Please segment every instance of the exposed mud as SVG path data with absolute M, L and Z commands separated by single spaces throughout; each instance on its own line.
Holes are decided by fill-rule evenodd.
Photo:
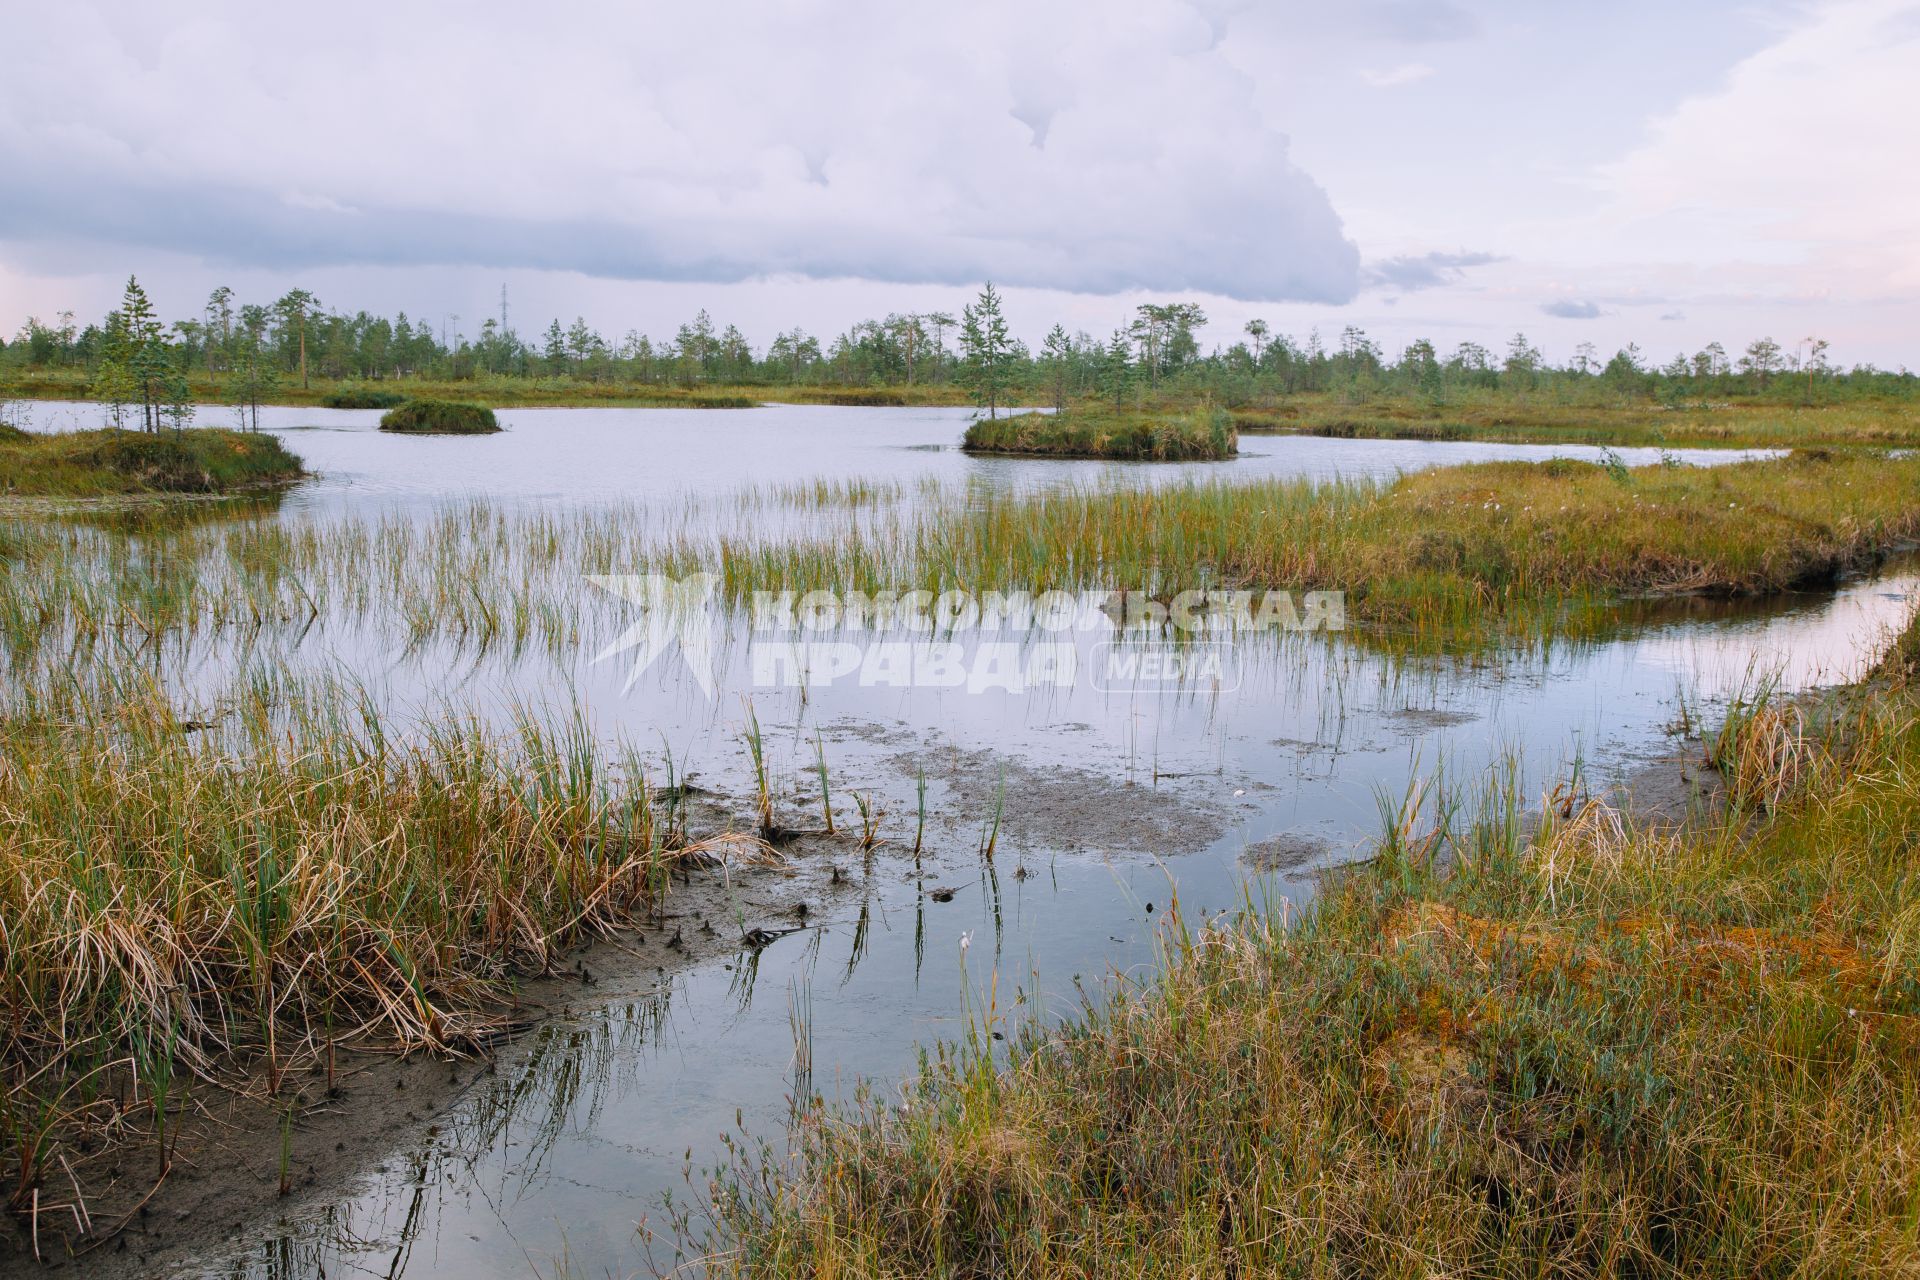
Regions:
M 613 937 L 578 947 L 550 974 L 525 981 L 502 1012 L 511 1029 L 485 1056 L 340 1050 L 329 1089 L 324 1061 L 307 1064 L 286 1079 L 277 1101 L 258 1077 L 223 1088 L 200 1085 L 187 1100 L 172 1167 L 162 1180 L 153 1144 L 125 1145 L 70 1161 L 93 1230 L 86 1232 L 72 1210 L 47 1208 L 39 1215 L 37 1261 L 32 1216 L 18 1218 L 0 1239 L 0 1275 L 59 1273 L 117 1278 L 167 1275 L 213 1261 L 268 1223 L 307 1217 L 353 1193 L 365 1176 L 434 1142 L 452 1110 L 535 1051 L 541 1026 L 602 1004 L 639 1001 L 667 988 L 674 975 L 711 963 L 749 968 L 756 950 L 853 912 L 873 874 L 934 885 L 929 901 L 944 902 L 935 882 L 975 866 L 982 840 L 993 839 L 1005 864 L 1017 867 L 1030 852 L 1171 855 L 1200 850 L 1227 828 L 1230 806 L 1213 798 L 1223 781 L 1214 777 L 1129 786 L 1076 768 L 1034 768 L 984 751 L 929 748 L 903 726 L 867 725 L 857 733 L 880 746 L 923 745 L 886 761 L 910 779 L 924 761 L 931 801 L 923 832 L 915 814 L 886 813 L 882 841 L 867 849 L 849 798 L 835 789 L 836 835 L 824 834 L 814 792 L 782 796 L 777 865 L 706 867 L 676 877 L 657 915 Z M 746 830 L 739 798 L 688 788 L 691 836 Z M 69 1186 L 49 1186 L 43 1205 L 75 1202 Z M 921 834 L 921 855 L 911 855 L 915 832 Z
M 1241 862 L 1249 871 L 1260 874 L 1289 873 L 1328 861 L 1335 854 L 1335 847 L 1330 842 L 1309 834 L 1289 832 L 1249 845 L 1240 855 Z
M 1729 789 L 1725 777 L 1707 760 L 1705 744 L 1696 737 L 1685 738 L 1670 752 L 1626 772 L 1618 788 L 1616 798 L 1637 826 L 1691 829 L 1721 820 L 1727 812 Z
M 1417 708 L 1407 707 L 1388 713 L 1387 718 L 1397 730 L 1404 734 L 1418 736 L 1433 730 L 1456 727 L 1474 722 L 1479 716 L 1434 708 Z
M 297 1216 L 349 1194 L 357 1177 L 383 1160 L 432 1140 L 439 1120 L 470 1088 L 512 1066 L 543 1021 L 596 1003 L 640 997 L 682 970 L 752 952 L 756 941 L 804 928 L 854 889 L 844 872 L 849 842 L 802 834 L 789 840 L 778 866 L 706 867 L 675 879 L 656 916 L 613 937 L 578 947 L 550 974 L 525 981 L 504 1011 L 512 1031 L 484 1057 L 341 1050 L 336 1056 L 334 1086 L 328 1089 L 325 1062 L 314 1062 L 285 1080 L 280 1100 L 270 1099 L 261 1076 L 223 1089 L 202 1085 L 188 1098 L 172 1168 L 161 1180 L 153 1144 L 122 1147 L 71 1163 L 94 1232 L 83 1234 L 72 1212 L 40 1215 L 37 1264 L 30 1215 L 0 1239 L 0 1275 L 35 1274 L 54 1269 L 110 1278 L 160 1276 L 223 1253 L 249 1224 Z M 708 826 L 693 820 L 695 836 L 729 828 L 715 804 L 696 801 Z M 43 1194 L 43 1202 L 73 1202 L 72 1188 L 56 1185 Z M 282 1124 L 290 1103 L 293 1124 L 283 1149 Z M 283 1150 L 291 1188 L 281 1195 Z
M 1120 783 L 1097 773 L 1068 767 L 1036 768 L 983 751 L 943 750 L 929 757 L 928 783 L 942 788 L 941 826 L 956 833 L 969 830 L 1014 851 L 1175 856 L 1203 850 L 1228 828 L 1234 785 L 1219 776 L 1167 776 Z M 919 767 L 922 757 L 902 754 L 893 761 L 904 773 Z

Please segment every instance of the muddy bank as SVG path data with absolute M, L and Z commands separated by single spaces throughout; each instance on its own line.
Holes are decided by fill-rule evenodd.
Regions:
M 1038 769 L 983 753 L 946 748 L 927 755 L 928 816 L 918 857 L 913 852 L 914 815 L 889 802 L 879 844 L 865 849 L 850 797 L 835 789 L 836 835 L 820 830 L 817 793 L 799 789 L 781 797 L 777 863 L 706 866 L 677 877 L 655 918 L 569 953 L 555 973 L 525 982 L 506 1010 L 511 1029 L 483 1057 L 340 1050 L 330 1090 L 323 1061 L 288 1076 L 279 1102 L 268 1098 L 264 1079 L 195 1090 L 185 1109 L 172 1168 L 162 1180 L 152 1142 L 93 1152 L 71 1164 L 84 1196 L 86 1222 L 64 1209 L 41 1212 L 36 1262 L 32 1215 L 17 1220 L 0 1245 L 0 1273 L 142 1277 L 210 1271 L 245 1242 L 326 1213 L 374 1177 L 407 1170 L 421 1153 L 456 1142 L 452 1131 L 490 1108 L 489 1091 L 519 1092 L 552 1028 L 587 1023 L 599 1010 L 665 1000 L 676 976 L 724 966 L 749 984 L 762 949 L 801 947 L 827 922 L 850 923 L 890 887 L 933 912 L 952 909 L 954 886 L 968 886 L 980 872 L 981 823 L 1004 796 L 995 860 L 1010 881 L 1058 856 L 1159 856 L 1201 849 L 1226 826 L 1228 810 L 1210 798 L 1220 780 L 1128 786 L 1080 769 Z M 704 790 L 688 797 L 694 838 L 748 829 L 749 797 Z M 898 796 L 917 756 L 902 752 L 890 791 Z M 634 1224 L 655 1206 L 634 1204 Z M 289 1100 L 293 1122 L 282 1137 Z M 289 1190 L 281 1194 L 283 1156 Z
M 85 1236 L 73 1214 L 41 1214 L 36 1264 L 31 1214 L 14 1220 L 11 1235 L 0 1243 L 0 1274 L 34 1274 L 51 1269 L 91 1276 L 152 1277 L 207 1264 L 266 1223 L 310 1215 L 350 1192 L 358 1176 L 434 1141 L 446 1113 L 471 1090 L 512 1071 L 546 1021 L 600 1001 L 641 998 L 678 972 L 750 950 L 741 927 L 779 929 L 800 925 L 796 910 L 802 903 L 830 904 L 850 883 L 834 872 L 841 850 L 799 848 L 777 866 L 698 870 L 676 881 L 658 916 L 638 927 L 573 950 L 555 973 L 526 981 L 506 1010 L 511 1029 L 484 1057 L 340 1050 L 330 1090 L 324 1061 L 288 1075 L 280 1102 L 269 1099 L 262 1077 L 219 1089 L 202 1084 L 189 1097 L 171 1171 L 160 1180 L 156 1149 L 150 1141 L 71 1161 L 94 1234 Z M 283 1148 L 282 1124 L 289 1098 L 294 1120 Z M 281 1195 L 283 1150 L 291 1189 Z

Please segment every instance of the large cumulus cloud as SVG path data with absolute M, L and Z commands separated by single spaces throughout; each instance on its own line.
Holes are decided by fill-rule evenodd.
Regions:
M 321 10 L 212 0 L 165 6 L 114 0 L 67 0 L 11 19 L 12 72 L 0 85 L 0 236 L 18 244 L 100 242 L 177 251 L 248 267 L 442 263 L 571 269 L 621 278 L 735 280 L 775 273 L 950 284 L 981 279 L 1086 292 L 1195 290 L 1241 298 L 1344 302 L 1360 285 L 1360 260 L 1325 192 L 1290 160 L 1286 135 L 1259 112 L 1253 79 L 1223 52 L 1238 6 L 1147 0 L 944 6 L 768 0 L 677 6 L 571 0 L 546 5 L 338 3 Z

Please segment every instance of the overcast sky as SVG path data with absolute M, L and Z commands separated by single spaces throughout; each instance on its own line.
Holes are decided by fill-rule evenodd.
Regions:
M 339 1 L 320 8 L 231 0 L 63 0 L 10 8 L 0 89 L 0 328 L 68 308 L 95 319 L 136 271 L 169 317 L 194 314 L 217 283 L 260 301 L 301 284 L 335 309 L 404 310 L 473 333 L 507 286 L 513 326 L 524 332 L 579 313 L 608 334 L 668 333 L 700 305 L 761 343 L 794 324 L 825 334 L 886 311 L 953 309 L 987 276 L 1006 288 L 1015 329 L 1032 340 L 1054 320 L 1104 335 L 1145 297 L 1198 299 L 1213 319 L 1202 340 L 1226 343 L 1256 314 L 1289 333 L 1359 324 L 1393 351 L 1416 336 L 1496 345 L 1523 329 L 1556 360 L 1587 340 L 1608 351 L 1632 339 L 1659 361 L 1714 340 L 1830 338 L 1841 361 L 1920 366 L 1920 0 L 1626 0 L 1580 7 L 1525 0 L 1070 0 L 921 5 L 875 0 L 716 0 L 698 5 L 572 0 L 527 4 Z

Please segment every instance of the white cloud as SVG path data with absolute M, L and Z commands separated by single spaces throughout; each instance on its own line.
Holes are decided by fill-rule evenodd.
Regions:
M 1359 259 L 1324 191 L 1290 161 L 1287 137 L 1256 107 L 1254 78 L 1217 51 L 1231 7 L 1138 0 L 1120 18 L 1101 0 L 1034 8 L 1008 0 L 944 7 L 768 0 L 724 6 L 639 6 L 620 0 L 569 0 L 540 7 L 341 1 L 324 14 L 236 0 L 157 6 L 132 0 L 71 0 L 9 17 L 10 71 L 0 83 L 0 236 L 16 242 L 118 243 L 246 266 L 463 264 L 573 270 L 624 278 L 731 280 L 777 273 L 927 282 L 980 280 L 1083 291 L 1198 290 L 1245 298 L 1346 300 L 1359 286 Z
M 1647 143 L 1601 173 L 1614 201 L 1606 219 L 1625 228 L 1618 244 L 1653 259 L 1776 267 L 1793 288 L 1815 295 L 1846 286 L 1877 295 L 1920 287 L 1920 122 L 1920 7 L 1911 0 L 1830 0 L 1807 10 L 1803 22 L 1772 45 L 1735 66 L 1717 91 L 1690 99 L 1654 125 Z
M 1422 63 L 1409 63 L 1382 70 L 1372 69 L 1362 69 L 1359 74 L 1364 83 L 1376 88 L 1390 88 L 1414 83 L 1428 78 L 1435 74 L 1435 67 Z

